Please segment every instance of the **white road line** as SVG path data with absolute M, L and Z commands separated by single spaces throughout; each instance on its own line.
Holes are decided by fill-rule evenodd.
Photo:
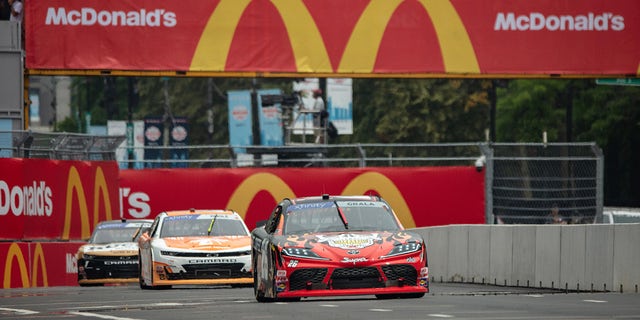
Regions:
M 440 314 L 428 314 L 429 317 L 442 318 L 452 318 L 453 316 L 454 315 Z
M 600 303 L 605 303 L 608 301 L 600 300 L 582 300 L 585 302 Z
M 18 315 L 26 315 L 37 314 L 40 312 L 36 311 L 28 310 L 24 309 L 20 309 L 4 308 L 0 308 L 0 311 L 6 311 L 14 313 Z
M 319 305 L 323 307 L 328 307 L 332 308 L 339 307 L 338 305 L 328 304 L 321 304 L 323 305 Z
M 369 309 L 370 311 L 379 312 L 390 312 L 394 310 L 389 309 Z
M 121 317 L 112 316 L 108 315 L 104 315 L 88 312 L 79 312 L 71 311 L 66 313 L 76 315 L 88 317 L 94 317 L 102 319 L 119 320 L 140 320 L 140 319 Z

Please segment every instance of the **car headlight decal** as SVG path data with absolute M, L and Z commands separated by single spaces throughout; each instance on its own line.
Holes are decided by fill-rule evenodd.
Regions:
M 309 249 L 297 247 L 287 247 L 282 250 L 282 255 L 290 257 L 321 260 L 329 260 L 328 258 L 324 258 L 320 256 L 311 250 Z
M 422 247 L 422 244 L 418 242 L 409 242 L 403 244 L 395 245 L 393 249 L 388 253 L 386 255 L 382 256 L 382 258 L 386 258 L 401 255 L 407 254 L 415 252 L 420 251 Z

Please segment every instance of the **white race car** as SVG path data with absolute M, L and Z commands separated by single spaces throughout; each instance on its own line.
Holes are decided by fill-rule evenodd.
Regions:
M 167 288 L 173 285 L 193 285 L 198 284 L 217 285 L 250 286 L 254 283 L 250 267 L 251 265 L 250 233 L 239 214 L 230 210 L 191 210 L 161 212 L 156 218 L 150 229 L 139 238 L 140 258 L 140 267 L 139 280 L 141 289 L 158 288 Z
M 87 244 L 81 246 L 76 254 L 78 270 L 78 285 L 83 286 L 98 286 L 107 283 L 117 283 L 136 282 L 138 273 L 138 246 L 137 241 L 143 230 L 151 226 L 153 220 L 139 219 L 141 220 L 116 220 L 99 222 Z

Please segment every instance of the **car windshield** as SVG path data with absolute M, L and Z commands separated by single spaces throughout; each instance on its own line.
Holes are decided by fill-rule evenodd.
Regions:
M 217 236 L 247 236 L 248 233 L 241 220 L 230 217 L 226 215 L 215 215 L 210 214 L 206 215 L 172 216 L 164 218 L 160 234 L 160 238 L 173 237 Z
M 338 201 L 336 202 L 329 202 L 309 203 L 292 205 L 287 208 L 284 230 L 284 234 L 296 234 L 318 232 L 344 232 L 345 230 L 354 231 L 394 231 L 400 228 L 390 208 L 384 202 L 368 201 Z M 344 215 L 344 222 L 340 214 L 340 209 Z
M 104 244 L 118 242 L 135 242 L 140 235 L 139 229 L 143 226 L 139 225 L 127 226 L 116 224 L 111 225 L 107 225 L 99 226 L 94 232 L 89 242 L 96 244 Z

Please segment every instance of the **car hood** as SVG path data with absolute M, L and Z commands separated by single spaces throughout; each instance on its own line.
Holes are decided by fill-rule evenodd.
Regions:
M 80 247 L 79 251 L 86 254 L 101 255 L 129 255 L 138 254 L 138 244 L 134 242 L 117 242 L 119 243 L 97 244 L 86 244 Z
M 389 253 L 395 247 L 393 246 L 411 242 L 422 242 L 422 237 L 417 234 L 405 231 L 391 232 L 387 231 L 371 232 L 355 232 L 344 232 L 322 233 L 282 236 L 276 237 L 274 240 L 279 247 L 294 247 L 310 249 L 320 256 L 332 259 L 344 260 L 348 257 L 356 255 L 360 257 L 367 257 L 376 259 Z
M 225 236 L 223 237 L 173 237 L 158 239 L 158 245 L 168 248 L 187 250 L 212 251 L 217 251 L 239 249 L 245 247 L 249 247 L 251 240 L 249 236 Z

